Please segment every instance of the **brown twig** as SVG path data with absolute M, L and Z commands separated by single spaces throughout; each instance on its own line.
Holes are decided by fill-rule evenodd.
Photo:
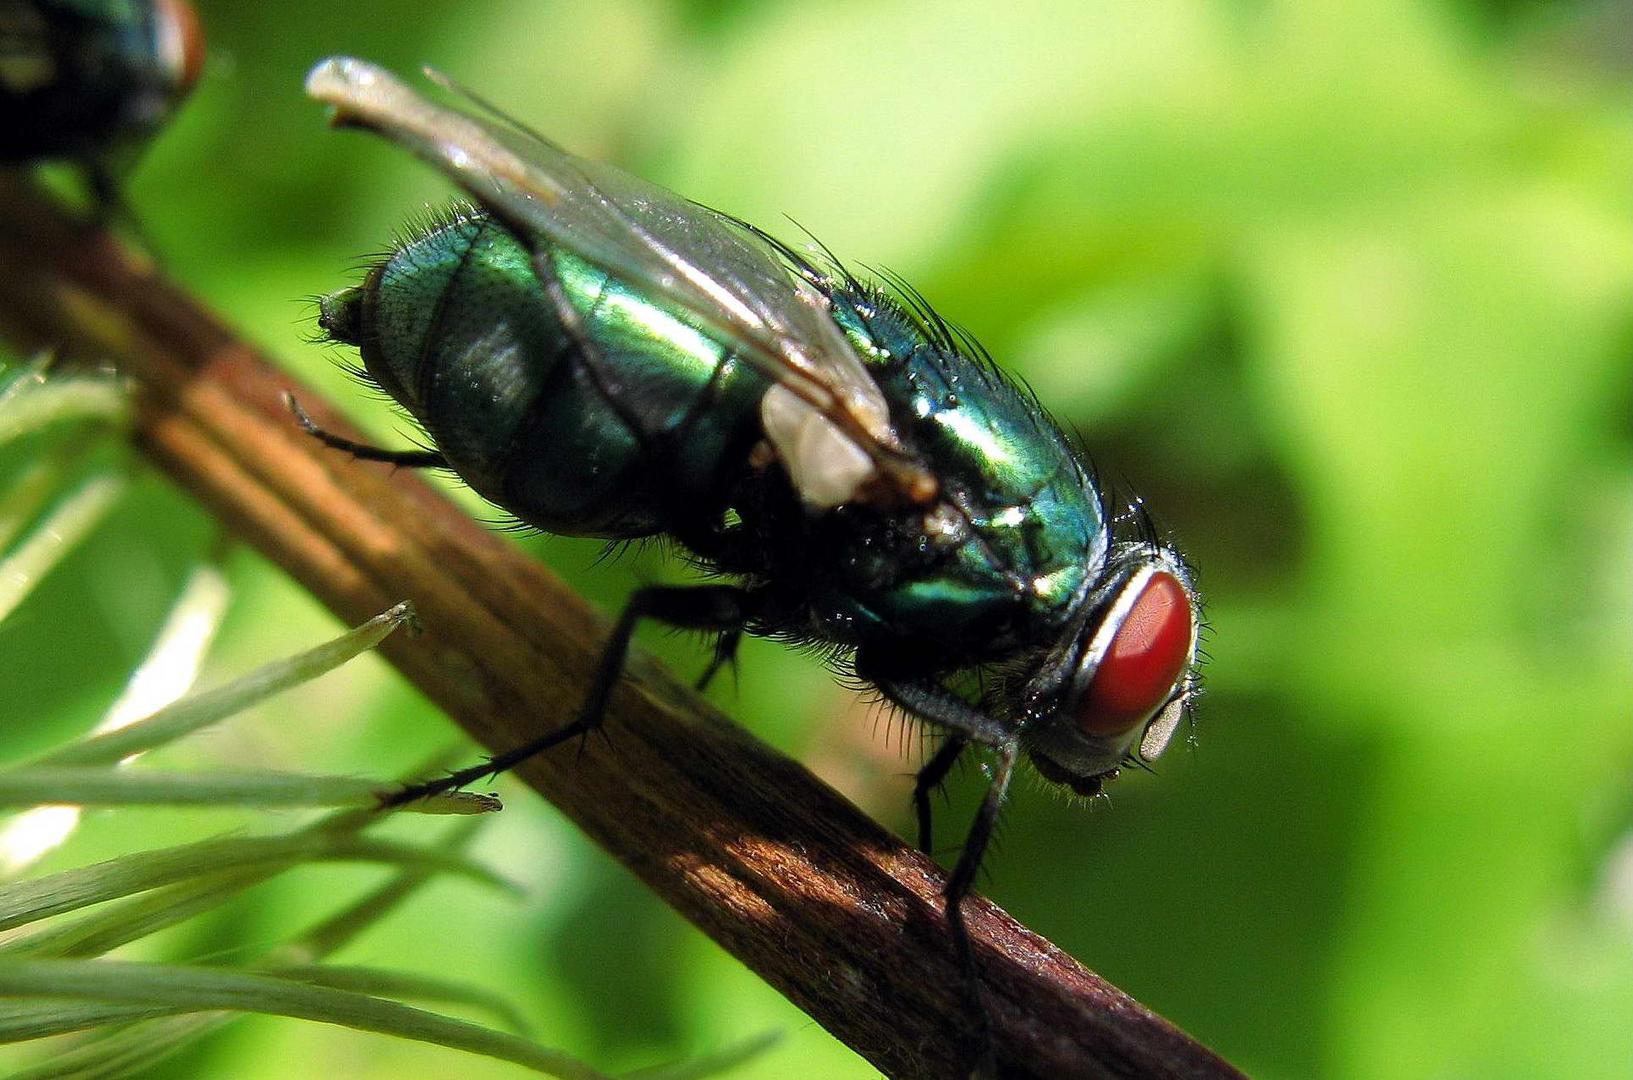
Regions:
M 172 478 L 350 623 L 407 598 L 414 600 L 426 633 L 388 638 L 382 650 L 417 686 L 486 746 L 501 751 L 561 722 L 578 701 L 601 645 L 603 622 L 551 573 L 485 530 L 413 475 L 330 451 L 299 431 L 280 399 L 291 388 L 322 426 L 346 430 L 334 412 L 232 334 L 192 297 L 152 272 L 105 234 L 76 225 L 21 179 L 0 178 L 0 330 L 22 346 L 73 345 L 112 357 L 139 382 L 137 443 Z M 943 870 L 890 835 L 799 766 L 756 741 L 639 655 L 612 703 L 608 741 L 590 740 L 581 753 L 547 755 L 519 769 L 522 776 L 673 906 L 858 1052 L 893 1077 L 955 1077 L 968 1073 L 970 1023 L 941 903 Z M 1013 1077 L 1158 1076 L 1219 1078 L 1239 1075 L 1225 1062 L 982 898 L 966 901 L 1004 1075 Z

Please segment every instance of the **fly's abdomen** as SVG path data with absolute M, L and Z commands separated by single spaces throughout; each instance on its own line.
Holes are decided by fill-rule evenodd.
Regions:
M 481 494 L 528 523 L 555 533 L 620 538 L 673 530 L 683 516 L 718 511 L 759 435 L 757 406 L 766 389 L 765 380 L 675 311 L 560 249 L 546 249 L 555 289 L 545 289 L 528 250 L 492 220 L 472 213 L 434 226 L 403 245 L 372 271 L 363 286 L 325 299 L 320 322 L 335 340 L 359 346 L 367 374 L 419 421 L 452 467 Z

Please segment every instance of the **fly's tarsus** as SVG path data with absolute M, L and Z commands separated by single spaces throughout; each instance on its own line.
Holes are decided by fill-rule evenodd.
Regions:
M 382 462 L 409 468 L 449 468 L 448 462 L 440 452 L 427 450 L 411 451 L 396 451 L 377 447 L 338 436 L 321 428 L 308 416 L 293 393 L 285 391 L 284 402 L 305 432 L 327 446 L 347 453 L 357 459 Z

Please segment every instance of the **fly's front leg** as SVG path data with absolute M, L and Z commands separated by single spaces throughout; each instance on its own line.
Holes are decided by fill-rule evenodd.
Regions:
M 915 788 L 915 803 L 920 813 L 921 840 L 927 843 L 929 831 L 928 792 L 943 780 L 957 758 L 970 743 L 991 747 L 997 754 L 988 789 L 967 836 L 964 847 L 943 891 L 945 911 L 976 1022 L 978 1043 L 976 1075 L 996 1075 L 996 1059 L 991 1036 L 991 1027 L 972 944 L 962 910 L 962 902 L 972 886 L 989 843 L 1008 788 L 1019 751 L 1018 739 L 1007 727 L 950 690 L 934 678 L 893 673 L 888 664 L 863 652 L 857 655 L 857 674 L 877 686 L 886 698 L 913 715 L 947 729 L 952 735 L 921 772 Z
M 888 661 L 863 651 L 858 653 L 855 666 L 858 676 L 876 686 L 888 700 L 912 716 L 928 721 L 949 731 L 949 738 L 917 775 L 913 797 L 919 828 L 919 846 L 926 854 L 930 853 L 931 827 L 930 794 L 947 776 L 957 759 L 970 743 L 1001 748 L 1013 742 L 1013 735 L 1004 725 L 947 688 L 934 678 L 896 674 Z
M 575 720 L 533 741 L 493 757 L 482 764 L 461 770 L 440 779 L 406 787 L 380 799 L 382 807 L 393 807 L 452 790 L 505 771 L 572 738 L 589 734 L 601 725 L 611 693 L 621 675 L 636 625 L 648 618 L 682 629 L 710 630 L 727 633 L 739 632 L 747 620 L 749 596 L 745 590 L 732 586 L 655 586 L 638 589 L 627 603 L 602 652 L 590 686 Z
M 360 460 L 378 461 L 409 468 L 448 468 L 448 462 L 439 451 L 395 451 L 372 446 L 335 435 L 321 428 L 310 418 L 292 393 L 285 392 L 284 401 L 299 425 L 310 435 L 325 445 L 348 453 Z
M 978 872 L 1009 786 L 1018 754 L 1018 742 L 1012 741 L 999 748 L 987 792 L 968 833 L 963 850 L 948 882 L 945 892 L 947 914 L 979 1027 L 979 1047 L 974 1075 L 994 1078 L 997 1074 L 996 1054 L 992 1038 L 992 1025 L 983 994 L 971 940 L 962 909 L 962 900 L 968 894 Z

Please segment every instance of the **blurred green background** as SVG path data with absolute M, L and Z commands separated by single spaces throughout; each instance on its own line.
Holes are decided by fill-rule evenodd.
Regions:
M 313 296 L 350 283 L 407 219 L 448 199 L 443 181 L 378 141 L 330 132 L 299 86 L 313 60 L 344 50 L 405 70 L 430 62 L 564 143 L 794 238 L 787 213 L 848 259 L 902 272 L 1078 428 L 1106 474 L 1140 494 L 1198 565 L 1213 637 L 1192 741 L 1088 808 L 1020 784 L 985 889 L 1017 916 L 1257 1077 L 1626 1077 L 1633 1074 L 1633 16 L 1625 3 L 1170 0 L 1038 3 L 431 2 L 199 1 L 213 56 L 197 96 L 144 162 L 129 193 L 172 273 L 386 440 L 401 424 L 334 366 L 340 351 L 311 343 Z M 456 882 L 437 885 L 340 959 L 466 975 L 507 991 L 538 1021 L 541 1037 L 613 1070 L 710 1050 L 773 1026 L 789 1033 L 782 1046 L 734 1076 L 866 1076 L 871 1070 L 643 890 L 539 801 L 507 782 L 508 806 L 477 848 L 530 892 L 516 904 Z M 212 540 L 211 522 L 186 497 L 146 474 L 110 524 L 0 628 L 0 752 L 20 756 L 95 722 L 154 633 L 184 570 Z M 452 729 L 378 660 L 369 657 L 210 736 L 200 759 L 392 775 L 453 738 Z M 920 752 L 805 658 L 757 641 L 715 695 L 744 725 L 810 763 L 884 822 L 906 829 L 908 778 Z M 516 1068 L 315 1025 L 254 1019 L 168 1065 L 171 1076 L 512 1076 Z M 238 595 L 206 683 L 318 641 L 335 625 L 275 570 L 243 551 L 230 561 Z M 378 871 L 303 870 L 174 943 L 172 956 L 203 956 L 304 922 Z M 100 817 L 54 866 L 218 830 L 225 819 L 178 813 Z M 641 556 L 595 565 L 597 544 L 523 539 L 610 611 L 633 583 L 683 572 Z M 695 643 L 654 634 L 650 644 L 690 674 L 706 659 Z M 958 781 L 943 836 L 961 833 L 980 778 Z

